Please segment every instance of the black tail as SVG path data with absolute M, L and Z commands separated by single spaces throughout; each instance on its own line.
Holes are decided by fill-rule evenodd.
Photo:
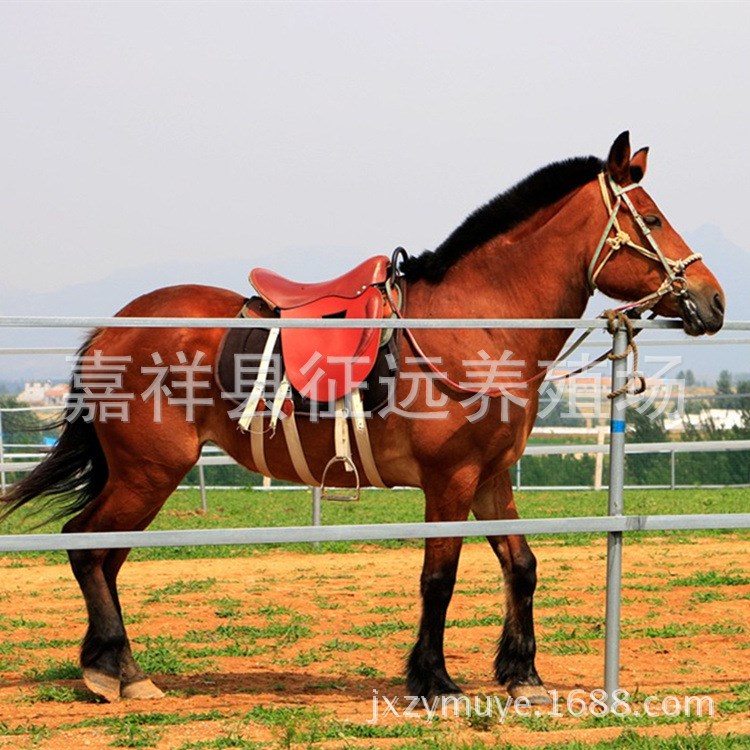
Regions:
M 99 495 L 107 482 L 108 474 L 107 463 L 92 422 L 85 422 L 80 413 L 73 417 L 72 407 L 68 406 L 64 417 L 57 423 L 44 425 L 43 429 L 62 428 L 61 436 L 49 455 L 27 476 L 16 483 L 0 499 L 0 521 L 21 507 L 38 498 L 43 502 L 33 514 L 51 512 L 50 520 L 61 519 L 80 511 Z M 81 353 L 89 347 L 90 338 L 81 349 Z

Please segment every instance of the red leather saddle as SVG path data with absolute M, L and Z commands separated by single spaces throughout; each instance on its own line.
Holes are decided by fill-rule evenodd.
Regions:
M 389 260 L 386 256 L 375 256 L 360 264 L 348 272 L 332 280 L 316 283 L 300 283 L 285 278 L 268 269 L 258 268 L 251 270 L 249 278 L 253 286 L 270 307 L 282 310 L 297 308 L 317 301 L 327 297 L 338 297 L 349 300 L 354 299 L 364 293 L 369 287 L 386 282 Z M 299 317 L 316 317 L 312 315 Z
M 308 398 L 321 402 L 328 402 L 337 400 L 365 381 L 375 364 L 380 340 L 380 330 L 369 328 L 345 329 L 300 329 L 284 328 L 281 332 L 281 349 L 287 376 L 292 386 Z M 250 274 L 250 282 L 270 307 L 278 309 L 282 318 L 347 318 L 380 319 L 384 313 L 383 295 L 378 286 L 384 283 L 387 277 L 389 260 L 386 256 L 374 256 L 343 275 L 330 281 L 309 284 L 294 282 L 266 269 L 253 269 Z

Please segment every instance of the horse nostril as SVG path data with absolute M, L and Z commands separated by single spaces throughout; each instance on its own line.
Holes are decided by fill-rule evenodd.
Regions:
M 725 308 L 723 300 L 720 294 L 716 293 L 713 300 L 713 305 L 714 311 L 723 316 Z

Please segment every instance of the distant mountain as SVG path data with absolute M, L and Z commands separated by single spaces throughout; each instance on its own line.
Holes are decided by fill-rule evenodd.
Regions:
M 179 284 L 202 284 L 232 289 L 241 294 L 251 294 L 248 275 L 251 266 L 266 266 L 301 280 L 314 280 L 339 273 L 344 266 L 343 262 L 335 259 L 348 256 L 342 248 L 314 248 L 314 256 L 319 259 L 313 266 L 310 260 L 313 248 L 290 248 L 278 257 L 254 254 L 251 260 L 247 258 L 207 261 L 199 263 L 160 263 L 114 273 L 98 281 L 71 285 L 58 290 L 44 293 L 0 287 L 0 315 L 57 316 L 111 316 L 136 297 L 161 287 Z M 35 378 L 68 379 L 69 366 L 62 355 L 2 355 L 0 359 L 0 380 L 15 380 L 19 378 Z M 86 333 L 77 329 L 20 329 L 2 328 L 0 332 L 0 348 L 15 347 L 78 347 Z
M 733 321 L 750 321 L 750 294 L 748 294 L 747 281 L 750 277 L 750 251 L 734 243 L 724 236 L 720 228 L 714 225 L 705 225 L 684 236 L 693 251 L 702 253 L 706 264 L 712 271 L 724 289 L 727 301 L 726 318 Z M 712 382 L 721 370 L 726 369 L 734 373 L 747 372 L 750 359 L 750 349 L 748 345 L 720 344 L 721 339 L 741 339 L 750 340 L 750 331 L 724 331 L 712 338 L 694 340 L 693 344 L 674 348 L 674 352 L 681 355 L 684 367 L 692 369 L 700 380 Z
M 685 238 L 693 251 L 703 253 L 705 262 L 722 285 L 727 299 L 727 319 L 750 321 L 750 295 L 748 291 L 748 279 L 750 279 L 750 248 L 743 248 L 735 244 L 725 237 L 720 228 L 714 225 L 705 225 L 688 234 Z
M 31 292 L 0 287 L 0 315 L 77 315 L 104 316 L 111 315 L 135 297 L 159 287 L 183 283 L 199 283 L 230 288 L 242 293 L 250 293 L 247 275 L 251 266 L 264 265 L 301 280 L 317 280 L 335 275 L 361 259 L 345 248 L 290 248 L 276 257 L 269 255 L 194 263 L 158 263 L 112 274 L 98 281 L 73 285 L 48 293 Z M 695 251 L 702 252 L 705 260 L 724 287 L 727 297 L 727 317 L 734 320 L 750 320 L 750 294 L 745 283 L 750 277 L 750 252 L 728 240 L 717 226 L 705 225 L 687 234 L 685 239 Z M 679 354 L 683 359 L 683 366 L 692 369 L 700 379 L 712 380 L 721 369 L 739 372 L 748 370 L 748 347 L 719 345 L 687 345 L 674 348 L 649 347 L 648 354 Z M 0 380 L 36 377 L 66 378 L 68 367 L 61 356 L 0 356 Z M 0 347 L 43 346 L 77 346 L 83 338 L 83 332 L 71 329 L 0 329 Z M 587 312 L 593 316 L 606 306 L 606 301 L 595 299 Z M 726 338 L 750 338 L 750 333 L 719 334 Z M 678 338 L 677 332 L 670 332 L 669 339 Z

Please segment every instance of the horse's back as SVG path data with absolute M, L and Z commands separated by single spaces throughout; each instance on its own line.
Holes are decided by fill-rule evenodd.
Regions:
M 242 295 L 227 289 L 199 284 L 186 284 L 160 288 L 142 295 L 131 301 L 116 314 L 119 317 L 233 317 L 237 315 L 245 299 Z

